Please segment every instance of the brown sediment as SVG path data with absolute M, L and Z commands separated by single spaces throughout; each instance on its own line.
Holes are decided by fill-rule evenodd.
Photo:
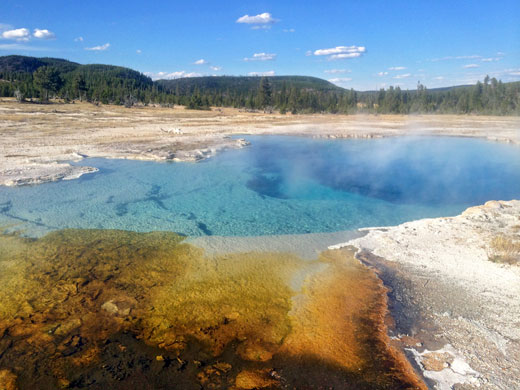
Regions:
M 292 331 L 281 348 L 296 359 L 300 356 L 316 356 L 324 361 L 346 370 L 353 375 L 360 373 L 366 385 L 379 389 L 415 388 L 420 389 L 426 388 L 417 377 L 403 355 L 390 346 L 385 321 L 387 312 L 386 291 L 381 282 L 373 273 L 355 259 L 353 251 L 344 248 L 340 250 L 331 250 L 323 252 L 320 257 L 320 261 L 329 265 L 326 270 L 315 275 L 307 281 L 300 296 L 295 297 L 301 301 L 290 314 L 293 319 Z M 325 379 L 329 387 L 338 388 L 352 388 L 342 386 L 343 378 L 331 376 Z
M 18 389 L 104 389 L 154 389 L 158 388 L 209 389 L 245 389 L 249 388 L 290 389 L 424 389 L 405 359 L 389 346 L 384 319 L 386 311 L 385 290 L 375 275 L 356 260 L 347 249 L 324 252 L 317 261 L 305 261 L 291 254 L 275 253 L 247 253 L 205 258 L 202 250 L 182 242 L 182 238 L 172 233 L 138 233 L 109 230 L 64 230 L 51 233 L 40 239 L 29 239 L 11 235 L 0 236 L 0 371 L 11 385 L 15 382 Z

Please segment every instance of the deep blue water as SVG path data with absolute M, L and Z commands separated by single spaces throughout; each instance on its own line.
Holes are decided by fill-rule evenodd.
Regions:
M 23 230 L 29 235 L 40 235 L 48 231 L 67 227 L 121 229 L 140 231 L 168 230 L 190 235 L 218 235 L 237 236 L 341 231 L 371 226 L 393 225 L 418 218 L 456 215 L 471 205 L 480 204 L 488 200 L 520 198 L 520 147 L 465 138 L 393 138 L 369 140 L 320 140 L 295 137 L 256 136 L 247 138 L 253 143 L 246 149 L 229 151 L 201 163 L 159 163 L 125 160 L 85 159 L 80 164 L 98 167 L 101 171 L 75 180 L 15 188 L 0 187 L 0 225 L 8 230 Z

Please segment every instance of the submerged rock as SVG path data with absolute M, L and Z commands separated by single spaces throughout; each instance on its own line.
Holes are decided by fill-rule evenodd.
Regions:
M 239 373 L 236 378 L 235 384 L 237 388 L 246 390 L 255 389 L 261 389 L 271 387 L 280 384 L 269 375 L 271 370 L 267 369 L 261 370 L 245 370 Z
M 3 390 L 17 390 L 16 382 L 16 378 L 18 377 L 8 370 L 1 369 L 0 372 L 0 389 Z
M 0 234 L 0 368 L 8 370 L 3 381 L 14 380 L 21 390 L 37 388 L 41 390 L 60 388 L 89 389 L 122 388 L 126 389 L 161 388 L 174 384 L 181 389 L 276 388 L 282 385 L 300 389 L 307 384 L 332 387 L 338 389 L 424 389 L 403 358 L 388 346 L 383 318 L 386 310 L 385 292 L 377 278 L 346 250 L 323 253 L 317 261 L 303 260 L 294 255 L 279 253 L 240 253 L 206 259 L 201 249 L 182 243 L 182 238 L 172 233 L 139 233 L 105 230 L 62 230 L 36 240 Z

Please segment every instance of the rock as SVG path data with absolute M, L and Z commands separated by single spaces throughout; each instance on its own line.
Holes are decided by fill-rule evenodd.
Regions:
M 268 361 L 272 359 L 273 353 L 261 346 L 256 344 L 247 344 L 243 343 L 245 344 L 240 345 L 237 352 L 242 359 L 250 361 L 255 361 L 264 362 Z
M 485 208 L 494 209 L 502 209 L 503 207 L 502 203 L 499 201 L 492 200 L 485 203 L 484 206 Z
M 130 314 L 131 308 L 135 306 L 135 304 L 132 300 L 125 297 L 120 298 L 122 299 L 114 300 L 110 300 L 104 303 L 101 308 L 110 314 L 115 315 L 122 317 L 128 316 Z
M 69 387 L 70 385 L 70 381 L 65 378 L 61 378 L 57 380 L 60 387 L 65 389 Z
M 77 319 L 72 319 L 59 325 L 54 332 L 54 334 L 59 335 L 64 335 L 80 327 L 82 323 L 81 320 L 76 318 Z
M 240 314 L 238 312 L 234 311 L 235 312 L 231 312 L 227 314 L 226 314 L 224 319 L 225 323 L 231 322 L 232 321 L 236 321 L 240 316 Z
M 113 301 L 107 301 L 100 307 L 104 310 L 111 314 L 116 315 L 117 315 L 119 310 L 117 306 L 117 305 L 114 304 Z
M 225 373 L 226 373 L 231 370 L 232 367 L 231 364 L 225 363 L 226 362 L 221 362 L 213 365 L 214 368 Z
M 270 387 L 279 383 L 269 375 L 270 371 L 269 369 L 264 369 L 262 370 L 245 370 L 239 373 L 236 378 L 235 382 L 235 386 L 240 389 L 260 389 Z
M 4 370 L 0 370 L 0 390 L 17 390 L 16 382 L 17 376 L 8 370 L 2 369 Z
M 440 353 L 438 352 L 432 352 L 424 355 L 423 356 L 422 364 L 426 370 L 433 371 L 441 371 L 449 366 L 453 363 L 454 359 L 453 355 L 447 352 Z

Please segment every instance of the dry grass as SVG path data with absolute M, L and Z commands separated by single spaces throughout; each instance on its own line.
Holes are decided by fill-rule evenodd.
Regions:
M 512 239 L 504 235 L 500 235 L 493 238 L 490 244 L 488 252 L 488 260 L 498 263 L 514 265 L 520 265 L 520 241 Z

